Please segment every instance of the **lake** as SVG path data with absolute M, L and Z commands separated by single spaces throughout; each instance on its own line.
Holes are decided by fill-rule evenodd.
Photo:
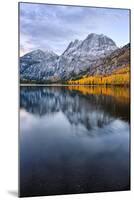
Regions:
M 121 87 L 77 86 L 58 86 L 30 87 L 20 87 L 20 174 L 20 197 L 30 196 L 64 194 L 86 193 L 93 192 L 115 191 L 130 190 L 130 149 L 129 145 L 130 137 L 130 104 L 129 89 Z

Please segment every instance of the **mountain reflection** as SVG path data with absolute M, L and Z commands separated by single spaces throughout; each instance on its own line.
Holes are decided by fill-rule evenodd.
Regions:
M 130 181 L 129 158 L 129 90 L 126 88 L 112 88 L 80 86 L 46 86 L 44 87 L 21 87 L 20 90 L 20 171 L 20 180 L 21 188 L 20 193 L 26 196 L 30 196 L 56 194 L 63 194 L 106 191 L 128 190 Z
M 86 87 L 81 86 L 61 87 L 53 87 L 21 87 L 20 94 L 20 105 L 21 109 L 25 109 L 28 112 L 41 117 L 45 115 L 57 113 L 61 111 L 67 118 L 70 123 L 75 126 L 79 126 L 80 125 L 85 126 L 86 130 L 90 130 L 94 128 L 101 128 L 108 124 L 116 118 L 129 122 L 129 90 L 126 88 L 122 88 Z

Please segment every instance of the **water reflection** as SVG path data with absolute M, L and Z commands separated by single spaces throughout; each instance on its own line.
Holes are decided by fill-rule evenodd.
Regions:
M 62 111 L 68 119 L 70 123 L 76 125 L 81 124 L 89 130 L 95 126 L 100 127 L 109 123 L 116 117 L 125 121 L 129 121 L 129 98 L 128 89 L 120 88 L 120 92 L 115 95 L 114 88 L 82 87 L 73 86 L 71 87 L 48 87 L 40 88 L 32 87 L 25 88 L 25 87 L 21 89 L 20 98 L 20 106 L 28 112 L 41 116 L 49 114 L 53 114 Z M 108 94 L 111 90 L 111 95 Z M 108 93 L 106 93 L 107 91 L 108 89 Z
M 20 177 L 21 191 L 21 196 L 34 196 L 39 195 L 62 194 L 72 193 L 91 192 L 103 191 L 124 190 L 129 189 L 129 88 L 117 88 L 72 86 L 67 87 L 21 87 L 20 94 L 20 157 L 21 161 L 20 164 L 21 170 Z

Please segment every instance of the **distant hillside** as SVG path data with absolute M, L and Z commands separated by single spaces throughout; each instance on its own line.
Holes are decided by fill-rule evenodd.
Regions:
M 122 85 L 129 85 L 130 75 L 130 44 L 128 44 L 123 47 L 114 51 L 109 55 L 104 58 L 99 58 L 101 59 L 97 60 L 96 64 L 92 65 L 89 70 L 86 71 L 81 75 L 73 77 L 68 81 L 68 84 L 103 84 Z

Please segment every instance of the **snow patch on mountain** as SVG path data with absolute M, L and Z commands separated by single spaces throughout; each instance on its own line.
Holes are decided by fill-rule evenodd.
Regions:
M 70 43 L 67 48 L 60 57 L 52 51 L 43 51 L 38 49 L 27 54 L 20 58 L 20 76 L 21 80 L 47 81 L 67 80 L 73 76 L 77 75 L 86 70 L 90 69 L 91 66 L 97 62 L 97 60 L 104 57 L 112 52 L 118 48 L 115 43 L 112 39 L 102 34 L 98 35 L 100 34 L 90 33 L 83 41 L 77 39 Z

